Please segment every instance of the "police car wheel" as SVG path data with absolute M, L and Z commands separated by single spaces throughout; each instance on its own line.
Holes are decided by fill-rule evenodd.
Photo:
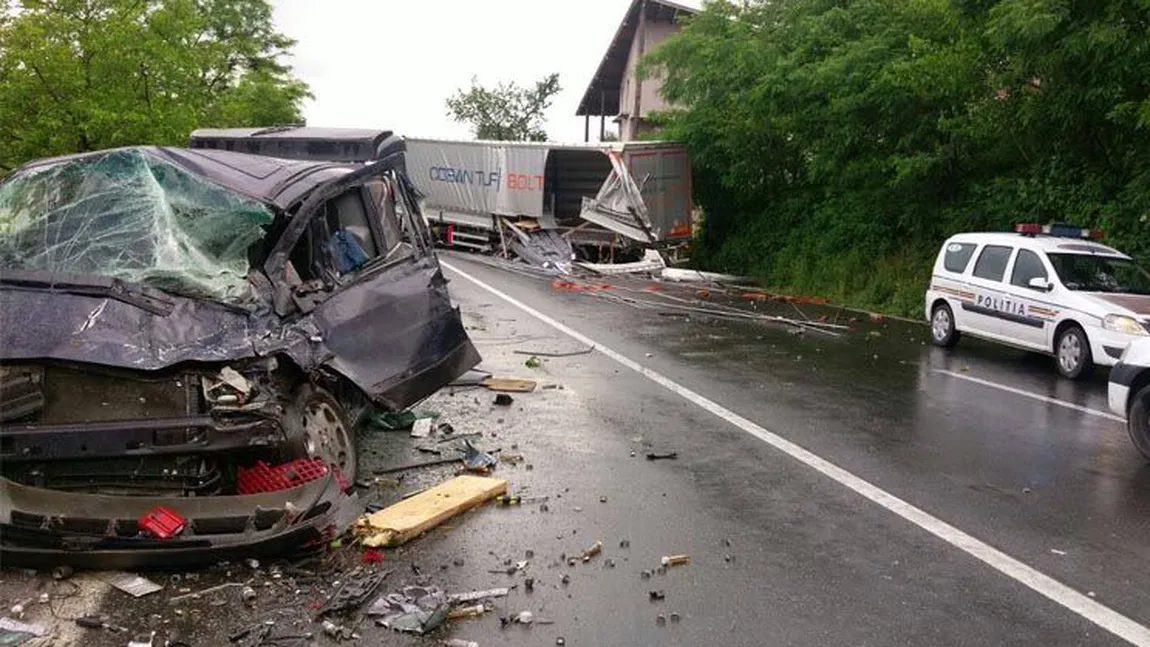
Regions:
M 953 312 L 947 304 L 940 304 L 933 309 L 931 323 L 931 339 L 933 344 L 942 347 L 951 347 L 956 344 L 960 336 L 959 332 L 955 329 Z
M 1128 432 L 1134 445 L 1146 460 L 1150 462 L 1150 386 L 1146 386 L 1136 393 L 1130 405 L 1127 424 Z
M 1059 337 L 1056 343 L 1056 363 L 1060 374 L 1069 379 L 1078 379 L 1086 376 L 1089 372 L 1093 365 L 1091 350 L 1085 334 L 1078 326 L 1072 326 L 1065 329 Z

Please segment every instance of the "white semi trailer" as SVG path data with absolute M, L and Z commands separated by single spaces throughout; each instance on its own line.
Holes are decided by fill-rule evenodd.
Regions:
M 531 250 L 522 248 L 532 236 L 535 242 L 569 244 L 586 249 L 596 247 L 664 250 L 689 240 L 692 233 L 691 163 L 684 145 L 672 142 L 644 142 L 573 144 L 536 142 L 465 141 L 404 138 L 406 172 L 422 195 L 424 216 L 443 233 L 446 244 L 491 252 L 510 244 L 520 256 L 530 256 Z M 376 158 L 384 142 L 395 141 L 391 132 L 378 130 L 292 127 L 259 129 L 200 129 L 191 134 L 191 147 L 226 149 L 279 157 L 366 163 Z

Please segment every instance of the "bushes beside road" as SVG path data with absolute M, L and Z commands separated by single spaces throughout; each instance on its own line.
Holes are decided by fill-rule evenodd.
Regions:
M 694 254 L 705 269 L 762 276 L 770 286 L 832 297 L 855 305 L 902 314 L 916 314 L 940 240 L 959 231 L 1006 229 L 1019 221 L 1061 221 L 1106 229 L 1108 242 L 1138 257 L 1150 258 L 1150 83 L 1150 6 L 1133 0 L 863 0 L 857 1 L 809 0 L 800 2 L 713 2 L 648 57 L 645 68 L 665 75 L 664 94 L 683 108 L 660 116 L 666 137 L 684 140 L 693 151 L 696 199 L 707 213 Z

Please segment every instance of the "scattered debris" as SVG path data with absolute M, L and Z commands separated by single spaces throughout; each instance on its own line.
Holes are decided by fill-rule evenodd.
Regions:
M 496 394 L 493 404 L 497 406 L 510 406 L 514 401 L 512 397 L 504 393 Z
M 683 554 L 677 555 L 663 556 L 661 560 L 662 566 L 666 567 L 684 565 L 689 563 L 690 559 L 689 555 Z
M 377 620 L 377 624 L 396 631 L 423 635 L 436 629 L 447 619 L 451 610 L 447 595 L 437 587 L 408 586 L 400 592 L 388 594 L 380 597 L 372 603 L 365 613 L 370 616 L 384 616 Z
M 1051 548 L 1050 552 L 1056 555 L 1063 556 L 1067 555 L 1067 552 L 1062 550 Z
M 468 603 L 492 598 L 505 597 L 509 594 L 510 589 L 506 587 L 452 594 L 448 596 L 448 601 L 453 604 Z
M 676 623 L 680 622 L 681 618 L 680 614 L 674 612 L 669 615 L 671 623 Z
M 527 355 L 534 357 L 539 357 L 558 358 L 576 356 L 590 354 L 594 349 L 593 345 L 584 349 L 573 351 L 564 352 L 548 351 L 528 351 L 518 350 L 512 351 L 516 354 Z
M 536 381 L 518 379 L 500 378 L 496 378 L 492 377 L 487 379 L 479 384 L 491 391 L 504 392 L 521 393 L 534 391 L 537 385 Z
M 534 620 L 533 614 L 529 611 L 525 611 L 527 610 L 521 612 L 516 616 L 514 621 L 519 624 L 530 625 Z
M 583 552 L 582 557 L 582 562 L 588 562 L 593 557 L 601 553 L 602 549 L 602 542 L 597 540 L 594 544 Z
M 160 506 L 156 506 L 140 516 L 137 522 L 142 531 L 158 539 L 168 539 L 182 533 L 186 526 L 186 519 L 171 509 Z
M 666 624 L 666 616 L 661 613 L 657 615 L 656 620 L 657 625 L 661 626 Z
M 407 410 L 399 412 L 377 412 L 370 417 L 371 424 L 386 431 L 399 431 L 411 429 L 419 420 L 428 419 L 434 420 L 440 416 L 438 412 L 422 410 Z
M 455 457 L 436 460 L 425 461 L 410 463 L 384 468 L 374 469 L 373 473 L 377 475 L 388 474 L 426 467 L 442 465 L 452 463 L 456 463 L 460 461 L 460 457 Z
M 465 468 L 469 471 L 485 474 L 489 473 L 499 461 L 492 455 L 475 447 L 470 440 L 465 440 L 466 452 L 464 458 Z
M 246 586 L 242 583 L 236 582 L 229 582 L 198 591 L 169 598 L 168 603 L 173 605 L 187 599 L 197 599 L 204 595 L 231 588 Z
M 385 559 L 384 554 L 376 548 L 367 548 L 362 554 L 362 561 L 365 563 L 382 563 Z
M 369 547 L 390 546 L 400 545 L 436 526 L 445 520 L 507 492 L 507 480 L 463 475 L 434 487 L 411 498 L 399 502 L 383 510 L 361 517 L 357 524 L 357 534 L 364 537 L 364 545 Z
M 65 580 L 71 578 L 74 573 L 73 567 L 66 565 L 62 565 L 54 568 L 52 574 L 53 579 L 58 580 Z
M 411 428 L 410 436 L 416 438 L 424 438 L 430 435 L 432 428 L 432 418 L 420 418 L 415 420 Z
M 533 355 L 525 361 L 525 367 L 533 369 L 538 368 L 542 366 L 542 362 L 538 357 Z
M 103 578 L 106 583 L 132 596 L 137 598 L 157 592 L 163 589 L 163 586 L 149 580 L 141 576 L 125 572 L 114 572 L 106 574 Z
M 658 460 L 674 460 L 678 458 L 677 452 L 648 452 L 646 455 L 647 460 L 653 461 Z
M 479 386 L 488 378 L 492 377 L 491 373 L 477 369 L 471 369 L 462 376 L 449 384 L 449 386 L 457 387 L 468 386 Z
M 43 637 L 49 634 L 48 630 L 42 626 L 34 624 L 24 623 L 4 617 L 0 617 L 0 645 L 9 646 L 19 645 L 33 638 Z
M 372 596 L 376 593 L 393 570 L 371 573 L 358 577 L 348 578 L 327 601 L 317 614 L 317 618 L 321 618 L 326 615 L 359 608 Z
M 652 601 L 660 601 L 665 600 L 666 596 L 664 590 L 653 590 L 649 592 L 649 599 Z
M 257 595 L 254 589 L 250 586 L 244 586 L 241 591 L 241 598 L 244 603 L 251 605 L 255 602 Z

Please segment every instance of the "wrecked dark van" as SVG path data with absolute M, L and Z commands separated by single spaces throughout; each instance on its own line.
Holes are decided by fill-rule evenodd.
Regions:
M 136 147 L 37 161 L 14 171 L 0 186 L 0 562 L 38 566 L 66 563 L 104 568 L 176 567 L 190 563 L 278 553 L 321 540 L 355 516 L 347 486 L 357 471 L 355 432 L 372 409 L 407 409 L 480 361 L 454 308 L 402 163 L 402 140 L 387 153 L 368 166 L 268 158 L 223 151 Z

